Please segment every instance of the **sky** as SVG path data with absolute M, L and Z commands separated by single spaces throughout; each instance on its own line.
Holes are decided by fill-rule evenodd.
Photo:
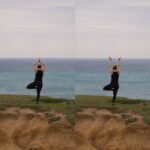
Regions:
M 150 58 L 150 0 L 77 0 L 76 18 L 77 30 L 77 51 L 78 49 L 77 58 L 84 57 L 104 58 L 110 56 L 114 57 L 133 58 Z
M 0 0 L 0 57 L 4 58 L 7 57 L 27 57 L 25 58 L 35 57 L 70 58 L 104 58 L 110 56 L 114 57 L 133 58 L 150 58 L 150 7 L 150 0 Z
M 75 50 L 75 20 L 74 1 L 72 0 L 0 0 L 0 57 L 25 57 L 29 58 L 35 57 L 33 58 L 40 57 L 70 57 L 74 56 Z

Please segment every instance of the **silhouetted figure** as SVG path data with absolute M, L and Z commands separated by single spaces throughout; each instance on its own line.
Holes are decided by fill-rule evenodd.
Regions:
M 35 73 L 35 78 L 34 82 L 30 83 L 27 87 L 27 89 L 36 89 L 37 91 L 37 104 L 38 104 L 40 96 L 41 91 L 43 86 L 43 79 L 42 81 L 44 73 L 46 70 L 46 66 L 39 58 L 38 62 L 33 65 L 33 70 Z
M 109 63 L 109 71 L 111 75 L 111 80 L 110 84 L 107 85 L 102 89 L 108 91 L 113 91 L 113 97 L 112 104 L 114 104 L 116 99 L 117 93 L 119 89 L 119 80 L 120 68 L 120 64 L 121 58 L 118 59 L 118 65 L 114 65 L 113 67 L 112 63 L 112 59 L 110 56 L 108 61 Z

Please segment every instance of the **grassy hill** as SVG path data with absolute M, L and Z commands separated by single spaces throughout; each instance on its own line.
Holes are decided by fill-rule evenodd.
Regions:
M 112 97 L 98 96 L 88 96 L 82 95 L 76 96 L 76 100 L 70 100 L 58 98 L 46 97 L 41 97 L 39 104 L 36 104 L 35 97 L 31 96 L 17 95 L 0 95 L 0 149 L 15 150 L 31 149 L 42 150 L 48 149 L 55 150 L 57 149 L 62 150 L 100 150 L 98 149 L 107 150 L 115 149 L 122 150 L 134 149 L 138 150 L 145 149 L 149 149 L 150 145 L 149 141 L 150 133 L 150 101 L 134 99 L 122 98 L 121 97 L 117 98 L 116 105 L 112 105 L 111 101 Z M 143 119 L 145 122 L 144 124 Z
M 5 109 L 7 107 L 14 107 L 29 108 L 33 109 L 38 112 L 41 111 L 46 111 L 55 110 L 59 112 L 64 114 L 68 120 L 72 123 L 74 123 L 75 119 L 75 111 L 74 100 L 71 100 L 59 98 L 43 97 L 41 97 L 39 104 L 36 104 L 36 100 L 34 96 L 16 95 L 0 95 L 0 109 Z
M 88 96 L 80 95 L 76 96 L 76 100 L 71 100 L 59 98 L 43 97 L 41 97 L 40 102 L 38 105 L 35 102 L 35 97 L 31 96 L 17 95 L 0 95 L 0 109 L 4 109 L 7 107 L 15 107 L 30 108 L 35 110 L 36 111 L 43 111 L 52 110 L 52 109 L 64 114 L 69 121 L 73 123 L 75 122 L 75 113 L 83 108 L 89 108 L 106 109 L 112 111 L 113 113 L 132 112 L 136 113 L 142 116 L 144 120 L 147 124 L 150 124 L 150 101 L 146 100 L 136 99 L 131 99 L 119 97 L 116 101 L 116 105 L 112 105 L 111 102 L 111 97 L 101 96 Z
M 142 116 L 144 120 L 147 124 L 150 124 L 150 101 L 146 100 L 136 99 L 123 98 L 121 97 L 117 98 L 116 103 L 115 105 L 112 105 L 112 99 L 111 97 L 101 96 L 86 96 L 81 95 L 77 96 L 76 97 L 76 109 L 81 110 L 79 109 L 86 108 L 90 108 L 105 109 L 112 111 L 114 113 L 131 112 L 137 113 L 138 114 Z

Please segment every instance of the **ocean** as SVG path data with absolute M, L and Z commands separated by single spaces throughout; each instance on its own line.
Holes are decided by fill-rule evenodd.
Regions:
M 47 65 L 47 70 L 44 75 L 43 82 L 44 84 L 42 92 L 42 96 L 48 96 L 60 98 L 74 99 L 76 95 L 98 95 L 98 96 L 102 95 L 111 96 L 112 92 L 103 91 L 103 87 L 110 82 L 110 75 L 108 71 L 107 59 L 51 59 L 45 58 L 44 61 Z M 145 99 L 150 100 L 150 59 L 124 59 L 121 63 L 121 72 L 119 82 L 120 80 L 120 88 L 118 92 L 118 96 L 139 99 Z M 32 70 L 32 65 L 37 59 L 0 59 L 0 94 L 12 94 L 35 95 L 35 90 L 26 90 L 27 83 L 28 84 L 34 80 L 34 73 Z
M 43 87 L 41 95 L 45 96 L 49 96 L 59 98 L 63 98 L 74 99 L 75 95 L 75 77 L 74 60 L 72 59 L 43 59 L 44 61 L 47 65 L 47 70 L 44 75 L 43 80 Z M 26 87 L 30 82 L 33 82 L 35 76 L 33 71 L 32 70 L 32 66 L 36 59 L 0 59 L 0 93 L 7 94 L 16 94 L 31 95 L 35 95 L 35 90 L 27 90 Z

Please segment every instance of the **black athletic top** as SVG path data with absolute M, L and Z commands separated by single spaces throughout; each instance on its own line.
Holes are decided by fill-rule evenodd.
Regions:
M 113 72 L 111 76 L 111 84 L 116 85 L 118 85 L 119 73 L 117 72 Z
M 36 74 L 35 75 L 35 81 L 39 81 L 42 82 L 43 75 L 43 71 L 42 70 L 38 70 Z

